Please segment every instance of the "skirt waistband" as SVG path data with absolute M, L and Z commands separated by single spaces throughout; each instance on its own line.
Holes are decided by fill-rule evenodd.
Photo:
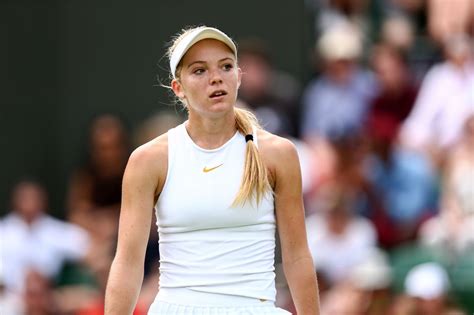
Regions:
M 198 306 L 270 306 L 274 306 L 274 301 L 263 299 L 258 299 L 250 297 L 213 293 L 198 291 L 187 288 L 160 288 L 155 300 L 160 301 L 177 304 L 182 304 Z

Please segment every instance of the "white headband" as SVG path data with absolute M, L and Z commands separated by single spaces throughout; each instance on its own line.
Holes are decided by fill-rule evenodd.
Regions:
M 176 70 L 178 65 L 182 58 L 189 49 L 196 43 L 204 39 L 215 39 L 220 41 L 227 45 L 233 52 L 236 57 L 237 55 L 237 49 L 234 43 L 226 34 L 219 30 L 215 28 L 209 27 L 199 27 L 192 31 L 183 38 L 181 39 L 172 53 L 170 60 L 170 69 L 174 79 L 175 78 Z

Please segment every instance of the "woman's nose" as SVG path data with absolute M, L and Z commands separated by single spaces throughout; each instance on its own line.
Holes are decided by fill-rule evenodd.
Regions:
M 222 83 L 222 79 L 220 74 L 218 70 L 215 70 L 210 72 L 210 84 L 212 85 Z

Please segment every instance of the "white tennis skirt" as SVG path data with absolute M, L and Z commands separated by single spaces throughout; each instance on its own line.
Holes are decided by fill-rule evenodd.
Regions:
M 155 300 L 150 307 L 147 315 L 291 315 L 291 313 L 275 306 L 274 301 L 263 301 L 258 299 L 236 296 L 232 296 L 219 294 L 196 292 L 184 289 L 162 289 L 158 294 Z

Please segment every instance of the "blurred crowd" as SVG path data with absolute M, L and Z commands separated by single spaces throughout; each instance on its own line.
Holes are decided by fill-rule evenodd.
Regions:
M 302 169 L 308 241 L 318 275 L 322 315 L 418 315 L 473 314 L 474 307 L 474 0 L 305 0 L 306 9 L 313 14 L 314 46 L 307 64 L 313 75 L 307 82 L 300 82 L 273 64 L 270 47 L 260 38 L 239 38 L 239 64 L 244 74 L 237 105 L 254 111 L 265 129 L 293 140 L 297 147 Z M 63 220 L 49 215 L 48 194 L 43 184 L 34 178 L 21 178 L 11 191 L 11 203 L 8 213 L 0 219 L 1 252 L 0 269 L 0 314 L 5 315 L 82 315 L 103 314 L 104 291 L 116 243 L 121 196 L 121 181 L 128 156 L 133 149 L 174 127 L 185 119 L 175 113 L 161 111 L 132 130 L 128 130 L 122 120 L 113 114 L 100 115 L 91 122 L 88 137 L 88 158 L 71 173 Z M 158 289 L 159 265 L 157 225 L 152 224 L 145 262 L 145 277 L 135 314 L 145 314 Z M 277 305 L 295 312 L 276 251 Z

